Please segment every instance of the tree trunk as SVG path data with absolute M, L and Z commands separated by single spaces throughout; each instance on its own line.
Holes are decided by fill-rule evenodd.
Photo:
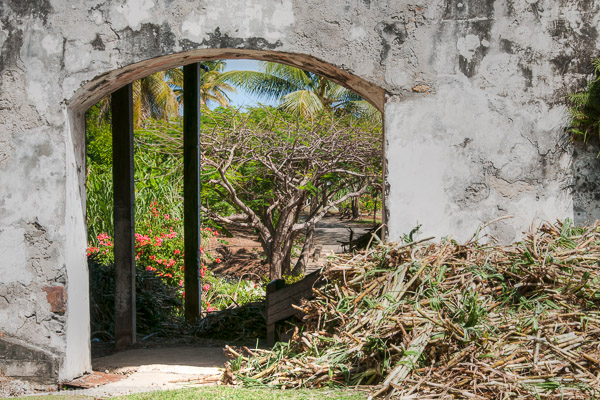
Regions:
M 289 276 L 291 273 L 291 262 L 292 250 L 292 246 L 289 246 L 289 250 L 288 248 L 286 252 L 285 250 L 285 256 L 283 260 L 282 269 L 282 275 L 285 276 Z
M 378 225 L 377 224 L 377 215 L 378 198 L 376 193 L 374 197 L 373 221 L 374 226 Z
M 270 271 L 271 279 L 280 279 L 284 274 L 288 275 L 290 272 L 292 246 L 296 235 L 292 230 L 293 225 L 297 219 L 297 210 L 291 209 L 281 215 L 275 229 L 275 233 L 270 244 L 270 265 L 271 263 Z
M 359 197 L 355 197 L 351 199 L 352 217 L 352 219 L 357 219 L 360 217 L 360 213 L 359 204 L 360 199 Z
M 306 239 L 303 246 L 300 256 L 292 272 L 292 276 L 305 275 L 306 267 L 309 261 L 309 259 L 314 249 L 314 235 L 315 229 L 313 225 L 307 229 L 306 235 Z
M 280 251 L 274 251 L 271 258 L 270 263 L 270 279 L 273 280 L 282 278 L 282 268 L 284 260 L 284 254 Z

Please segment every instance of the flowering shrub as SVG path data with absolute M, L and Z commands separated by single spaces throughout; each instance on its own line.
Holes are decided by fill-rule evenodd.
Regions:
M 112 239 L 109 235 L 105 233 L 100 233 L 97 237 L 98 242 L 91 244 L 87 249 L 87 257 L 93 257 L 95 261 L 101 264 L 106 265 L 110 264 L 114 262 L 114 252 Z
M 181 221 L 177 218 L 171 218 L 170 214 L 156 201 L 150 203 L 150 209 L 143 220 L 137 225 L 135 237 L 136 267 L 155 273 L 168 286 L 178 288 L 178 294 L 185 299 L 184 280 L 184 252 L 183 227 Z M 214 276 L 207 268 L 208 264 L 222 262 L 219 258 L 215 257 L 200 247 L 201 259 L 201 265 L 200 274 L 203 282 L 202 289 L 202 309 L 207 312 L 216 311 L 227 307 L 234 303 L 239 305 L 259 298 L 265 295 L 262 287 L 250 281 L 239 280 L 235 282 Z M 86 253 L 96 263 L 107 265 L 114 262 L 114 244 L 112 238 L 106 233 L 97 234 L 96 243 L 90 243 Z M 219 235 L 218 231 L 209 227 L 201 229 L 201 238 L 203 242 Z

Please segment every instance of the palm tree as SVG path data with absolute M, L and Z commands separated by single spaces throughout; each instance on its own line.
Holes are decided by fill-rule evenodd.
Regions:
M 380 119 L 380 113 L 372 105 L 350 90 L 317 74 L 286 65 L 272 62 L 261 62 L 261 71 L 231 71 L 223 73 L 221 79 L 245 90 L 250 94 L 255 95 L 268 101 L 273 100 L 279 101 L 281 108 L 294 113 L 307 116 L 315 114 L 323 110 L 337 111 L 371 119 Z
M 202 73 L 200 91 L 200 99 L 201 107 L 207 107 L 211 103 L 216 103 L 223 107 L 228 107 L 230 99 L 229 96 L 230 93 L 236 93 L 236 89 L 223 79 L 224 73 L 222 72 L 227 62 L 223 60 L 214 60 L 212 61 L 206 61 L 202 63 L 206 68 Z M 169 84 L 177 97 L 179 103 L 181 104 L 183 97 L 183 69 L 178 67 L 176 76 L 169 80 Z
M 179 111 L 180 101 L 174 89 L 177 85 L 182 85 L 183 79 L 182 69 L 176 68 L 164 71 L 158 72 L 138 80 L 133 83 L 133 103 L 134 125 L 137 127 L 141 126 L 142 121 L 150 119 L 159 119 L 163 120 L 173 118 L 177 116 Z
M 155 73 L 133 82 L 133 110 L 134 126 L 137 128 L 141 126 L 142 122 L 150 119 L 165 120 L 171 119 L 180 115 L 180 107 L 183 101 L 183 69 L 179 67 Z M 223 107 L 228 107 L 230 99 L 228 94 L 236 92 L 236 88 L 232 86 L 224 80 L 222 71 L 227 63 L 222 60 L 202 62 L 209 69 L 203 72 L 201 77 L 202 81 L 200 89 L 200 102 L 202 107 L 207 107 L 211 102 L 216 103 Z M 110 97 L 106 97 L 99 102 L 100 110 L 99 119 L 107 119 L 110 107 Z

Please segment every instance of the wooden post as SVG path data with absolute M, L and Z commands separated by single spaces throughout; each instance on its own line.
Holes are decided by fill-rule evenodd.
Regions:
M 184 66 L 184 92 L 183 96 L 184 110 L 183 114 L 184 176 L 184 242 L 185 254 L 184 259 L 185 317 L 187 322 L 194 322 L 201 314 L 201 294 L 200 269 L 201 263 L 200 244 L 200 151 L 199 146 L 200 112 L 200 64 L 196 63 Z
M 136 339 L 135 261 L 134 246 L 134 236 L 135 232 L 134 213 L 133 126 L 133 97 L 131 83 L 113 93 L 111 98 L 112 118 L 113 174 L 114 200 L 113 207 L 114 233 L 115 277 L 115 348 L 122 348 L 135 343 Z
M 382 135 L 383 135 L 381 156 L 382 162 L 382 185 L 381 189 L 382 193 L 382 202 L 381 206 L 382 216 L 382 228 L 379 235 L 382 241 L 386 242 L 388 235 L 388 230 L 387 199 L 389 192 L 387 164 L 387 150 L 386 143 L 387 143 L 385 135 L 386 133 L 385 120 L 385 116 L 382 112 Z
M 276 339 L 276 321 L 272 320 L 268 317 L 269 312 L 270 300 L 272 294 L 281 289 L 285 288 L 285 280 L 281 279 L 277 279 L 272 281 L 267 285 L 266 290 L 266 297 L 267 295 L 266 303 L 267 311 L 266 309 L 267 317 L 266 325 L 267 327 L 267 346 L 274 346 Z

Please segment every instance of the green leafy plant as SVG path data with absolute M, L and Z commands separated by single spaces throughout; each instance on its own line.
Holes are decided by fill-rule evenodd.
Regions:
M 181 224 L 179 220 L 164 213 L 163 208 L 155 201 L 148 212 L 149 216 L 135 236 L 136 264 L 139 270 L 153 275 L 168 287 L 174 290 L 174 295 L 182 300 L 185 298 L 184 283 L 184 241 L 180 232 Z M 238 279 L 230 279 L 216 276 L 209 270 L 207 265 L 221 263 L 220 258 L 214 256 L 201 247 L 202 262 L 200 272 L 202 280 L 202 307 L 204 311 L 211 312 L 224 309 L 234 304 L 240 305 L 255 301 L 265 296 L 263 286 L 250 280 Z M 111 265 L 114 259 L 113 240 L 111 236 L 102 232 L 98 237 L 98 246 L 88 246 L 88 255 L 90 262 L 102 265 Z M 206 241 L 219 235 L 217 231 L 209 227 L 204 227 L 201 232 L 202 241 Z M 181 314 L 182 310 L 178 310 L 174 314 Z
M 593 61 L 593 76 L 589 81 L 587 87 L 582 91 L 569 95 L 568 98 L 570 105 L 569 109 L 571 116 L 571 124 L 569 131 L 573 139 L 588 142 L 591 137 L 600 138 L 600 58 Z

